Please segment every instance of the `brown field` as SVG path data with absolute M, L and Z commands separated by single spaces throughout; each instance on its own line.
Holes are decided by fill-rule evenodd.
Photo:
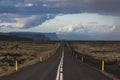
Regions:
M 120 42 L 74 42 L 72 43 L 71 44 L 72 48 L 73 46 L 74 51 L 79 52 L 83 54 L 86 54 L 93 57 L 94 58 L 98 59 L 102 60 L 100 59 L 105 59 L 107 61 L 116 61 L 114 60 L 120 61 Z
M 90 59 L 94 64 L 98 63 L 99 65 L 98 65 L 99 67 L 102 65 L 97 62 L 97 60 L 100 61 L 103 59 L 105 60 L 105 69 L 106 71 L 114 74 L 118 76 L 119 78 L 120 76 L 120 42 L 118 41 L 79 41 L 77 42 L 71 42 L 69 43 L 73 50 L 73 51 L 78 53 L 82 55 L 86 55 L 91 57 L 92 58 L 88 59 L 90 63 Z
M 22 68 L 29 65 L 34 64 L 38 62 L 39 62 L 39 57 L 41 56 L 43 60 L 49 59 L 48 58 L 48 53 L 51 57 L 53 55 L 59 46 L 61 44 L 58 42 L 35 42 L 29 41 L 31 42 L 19 41 L 12 42 L 8 41 L 0 41 L 0 76 L 8 75 L 9 74 L 15 71 L 15 61 L 17 60 L 19 64 L 19 68 Z

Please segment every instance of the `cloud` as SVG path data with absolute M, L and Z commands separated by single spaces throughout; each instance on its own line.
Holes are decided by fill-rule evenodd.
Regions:
M 80 25 L 79 24 L 76 24 L 72 25 L 68 25 L 61 28 L 58 28 L 60 29 L 56 32 L 61 33 L 65 33 L 76 32 L 76 28 Z
M 120 26 L 113 25 L 108 31 L 107 29 L 107 33 L 110 34 L 119 34 L 120 32 Z
M 93 13 L 108 14 L 115 15 L 119 15 L 120 11 L 120 0 L 0 0 L 0 13 L 11 13 L 28 14 L 34 14 L 32 15 L 43 13 L 67 13 L 65 14 L 74 13 L 79 13 L 84 12 Z
M 89 22 L 87 23 L 91 25 L 92 24 L 96 24 L 96 25 L 100 23 L 97 22 Z
M 116 31 L 116 26 L 115 25 L 113 26 L 109 29 L 108 28 L 107 33 L 117 32 Z
M 102 25 L 101 25 L 97 23 L 96 25 L 96 22 L 90 22 L 89 24 L 91 25 L 83 24 L 76 24 L 65 26 L 61 28 L 57 31 L 57 34 L 60 39 L 73 40 L 120 40 L 119 33 L 120 35 L 120 26 L 112 25 L 114 26 Z
M 21 28 L 29 28 L 34 27 L 40 25 L 46 21 L 54 18 L 56 15 L 52 14 L 45 14 L 41 15 L 34 15 L 23 17 L 22 16 L 16 19 L 16 17 L 13 18 L 15 19 L 11 18 L 9 18 L 7 19 L 6 17 L 6 20 L 3 20 L 5 18 L 1 19 L 1 23 L 3 23 L 3 22 L 4 21 L 4 23 L 7 23 L 7 24 L 7 25 L 5 24 L 1 24 L 1 26 L 8 27 Z M 14 20 L 12 21 L 14 22 L 9 22 L 11 21 Z M 9 25 L 8 23 L 12 23 L 10 24 Z M 8 22 L 8 20 L 9 20 L 9 21 Z
M 6 25 L 9 26 L 19 28 L 30 28 L 36 26 L 37 26 L 48 20 L 55 18 L 55 16 L 58 14 L 62 14 L 83 13 L 95 13 L 107 15 L 107 14 L 112 15 L 118 16 L 120 13 L 120 0 L 0 0 L 0 23 L 11 23 L 11 25 Z M 69 31 L 67 32 L 73 31 L 79 27 L 74 28 L 72 27 L 68 28 L 68 27 L 63 30 L 62 28 L 63 33 Z M 89 32 L 93 30 L 88 30 L 90 29 L 86 27 L 86 28 L 83 27 L 82 29 L 82 26 L 80 32 L 82 32 L 82 30 L 88 31 Z M 49 19 L 47 14 L 51 14 L 50 18 Z M 97 27 L 94 29 L 98 30 Z M 95 22 L 94 25 L 97 25 Z M 55 15 L 51 15 L 53 14 L 57 14 Z
M 94 22 L 90 22 L 87 24 L 77 24 L 69 25 L 59 28 L 57 32 L 58 34 L 62 34 L 75 33 L 82 34 L 91 35 L 95 35 L 102 34 L 100 35 L 115 33 L 115 32 L 119 32 L 120 34 L 120 27 L 116 27 L 114 24 L 114 26 L 102 25 L 98 24 L 100 23 Z

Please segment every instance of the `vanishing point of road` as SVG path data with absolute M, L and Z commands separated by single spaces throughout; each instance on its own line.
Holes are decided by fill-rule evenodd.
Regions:
M 22 69 L 21 69 L 18 71 L 8 76 L 2 77 L 0 80 L 111 80 L 98 71 L 89 66 L 85 65 L 85 64 L 78 60 L 71 54 L 69 53 L 71 53 L 65 44 L 61 44 L 61 45 L 54 56 L 53 56 L 47 60 L 41 63 L 37 63 L 35 64 Z

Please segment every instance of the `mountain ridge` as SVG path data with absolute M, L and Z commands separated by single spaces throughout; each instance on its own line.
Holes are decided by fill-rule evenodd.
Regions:
M 0 41 L 22 41 L 20 40 L 25 41 L 32 41 L 32 39 L 28 38 L 24 38 L 12 35 L 11 35 L 8 33 L 1 33 L 0 31 Z
M 26 38 L 30 38 L 34 40 L 58 40 L 57 34 L 55 33 L 48 33 L 34 32 L 10 32 L 9 34 L 20 37 Z

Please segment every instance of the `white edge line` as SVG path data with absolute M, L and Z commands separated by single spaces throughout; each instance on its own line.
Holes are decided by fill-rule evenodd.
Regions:
M 59 66 L 58 67 L 57 73 L 56 80 L 63 80 L 63 64 L 64 52 L 64 46 L 63 48 L 62 55 Z

